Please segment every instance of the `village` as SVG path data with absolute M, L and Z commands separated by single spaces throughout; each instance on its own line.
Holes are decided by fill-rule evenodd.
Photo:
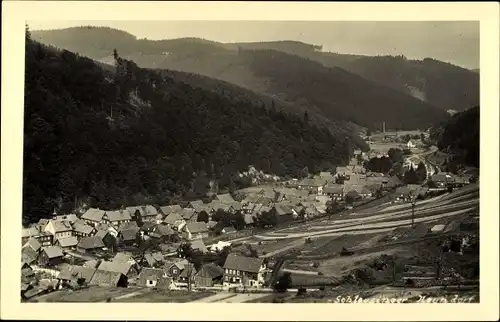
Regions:
M 143 205 L 113 210 L 91 208 L 80 214 L 53 214 L 53 218 L 43 220 L 22 230 L 21 295 L 23 300 L 32 301 L 47 294 L 65 291 L 76 292 L 91 287 L 104 288 L 109 295 L 116 289 L 131 288 L 135 290 L 152 289 L 167 292 L 177 291 L 189 293 L 192 301 L 194 293 L 229 291 L 258 292 L 271 291 L 281 273 L 275 256 L 287 249 L 283 247 L 267 252 L 255 247 L 262 242 L 244 244 L 251 237 L 278 229 L 300 229 L 300 225 L 321 221 L 328 222 L 339 214 L 348 213 L 383 204 L 411 204 L 466 186 L 472 181 L 470 177 L 443 172 L 435 173 L 436 169 L 427 168 L 427 179 L 421 184 L 405 184 L 400 178 L 384 173 L 370 171 L 362 165 L 373 158 L 387 157 L 388 147 L 414 150 L 413 156 L 422 154 L 429 149 L 420 149 L 410 140 L 402 143 L 388 142 L 386 137 L 377 143 L 379 148 L 369 153 L 356 150 L 348 166 L 337 167 L 335 173 L 323 172 L 301 180 L 271 181 L 231 193 L 216 194 L 209 203 L 199 200 L 188 201 L 184 207 L 178 204 L 161 206 Z M 112 296 L 105 296 L 104 300 L 111 301 Z

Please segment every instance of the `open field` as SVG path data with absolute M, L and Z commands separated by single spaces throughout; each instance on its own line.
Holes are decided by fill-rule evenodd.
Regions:
M 140 288 L 135 288 L 131 287 L 127 288 L 107 287 L 92 286 L 82 289 L 73 291 L 68 289 L 56 291 L 46 295 L 41 296 L 35 299 L 39 302 L 100 302 L 105 301 L 109 298 L 114 299 L 114 298 L 130 294 L 137 292 L 141 290 Z
M 154 303 L 183 303 L 195 301 L 204 298 L 208 297 L 214 294 L 213 292 L 192 292 L 185 290 L 170 290 L 166 291 L 162 290 L 147 290 L 147 291 L 136 296 L 119 299 L 112 302 L 131 302 Z

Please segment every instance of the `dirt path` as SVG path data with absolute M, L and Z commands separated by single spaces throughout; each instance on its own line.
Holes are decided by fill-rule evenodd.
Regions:
M 236 296 L 237 294 L 228 293 L 224 292 L 222 292 L 214 295 L 202 298 L 198 300 L 193 301 L 190 303 L 210 303 L 223 301 L 229 298 Z
M 132 293 L 126 294 L 113 298 L 114 301 L 123 299 L 133 297 L 144 294 L 145 293 L 150 290 L 146 289 L 144 290 L 140 290 Z

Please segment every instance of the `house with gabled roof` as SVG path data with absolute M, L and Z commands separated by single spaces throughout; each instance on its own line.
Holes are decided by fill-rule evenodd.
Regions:
M 372 196 L 372 192 L 368 189 L 367 189 L 365 185 L 359 184 L 345 184 L 344 187 L 344 193 L 347 197 L 347 194 L 353 191 L 354 191 L 362 198 L 369 198 Z
M 324 194 L 325 194 L 338 201 L 343 200 L 344 196 L 344 185 L 338 184 L 330 184 L 326 186 L 323 189 Z
M 61 249 L 66 250 L 75 250 L 78 243 L 78 239 L 74 236 L 69 236 L 71 237 L 60 238 L 56 241 L 55 245 L 61 247 Z
M 214 263 L 205 263 L 195 275 L 194 279 L 196 287 L 211 287 L 217 284 L 222 284 L 223 274 L 224 276 L 224 269 L 221 267 Z
M 21 256 L 22 262 L 24 262 L 28 264 L 31 264 L 37 261 L 41 250 L 41 248 L 38 250 L 36 252 L 33 248 L 28 246 L 29 247 L 23 247 L 21 250 Z
M 45 227 L 44 231 L 49 233 L 53 235 L 55 241 L 59 238 L 63 238 L 72 236 L 73 227 L 72 226 L 70 221 L 68 220 L 49 220 L 48 224 Z
M 168 271 L 163 269 L 147 268 L 143 268 L 139 276 L 137 281 L 137 285 L 145 287 L 160 289 L 167 290 L 171 288 L 172 282 L 172 277 L 168 276 Z
M 41 233 L 38 227 L 34 226 L 26 228 L 24 228 L 22 230 L 22 245 L 24 245 L 30 238 L 34 238 L 38 240 L 38 236 L 39 237 Z
M 143 222 L 148 221 L 155 221 L 156 217 L 158 214 L 158 212 L 154 206 L 150 205 L 142 205 L 140 206 L 135 206 L 127 207 L 126 209 L 130 214 L 132 220 L 136 220 L 136 218 L 140 217 Z
M 323 188 L 326 184 L 327 181 L 324 179 L 320 179 L 322 178 L 316 179 L 307 178 L 298 183 L 298 189 L 303 190 L 307 190 L 313 193 L 313 194 L 322 195 L 323 193 Z
M 130 228 L 122 230 L 118 233 L 118 239 L 121 244 L 126 245 L 133 245 L 136 241 L 137 235 L 139 231 L 139 230 L 138 226 L 137 228 Z
M 122 262 L 129 263 L 133 265 L 136 265 L 137 263 L 136 261 L 131 254 L 127 254 L 122 252 L 117 252 L 112 260 L 114 262 Z
M 105 213 L 105 211 L 97 208 L 89 208 L 81 217 L 82 221 L 83 220 L 89 225 L 94 227 L 101 222 L 103 217 Z
M 108 271 L 121 273 L 129 278 L 137 275 L 138 274 L 138 270 L 137 270 L 135 265 L 132 263 L 128 261 L 127 262 L 121 261 L 102 261 L 98 267 L 98 270 Z
M 100 270 L 98 268 L 95 272 L 90 281 L 89 285 L 93 285 L 113 287 L 127 287 L 128 283 L 128 278 L 121 273 L 117 272 Z
M 42 246 L 40 242 L 35 238 L 31 237 L 32 238 L 29 238 L 27 242 L 23 245 L 23 248 L 28 247 L 29 247 L 36 252 L 40 251 L 40 250 Z
M 177 213 L 181 212 L 182 208 L 180 205 L 170 205 L 166 206 L 160 207 L 160 212 L 161 212 L 166 216 L 170 215 L 172 213 Z
M 263 258 L 256 258 L 239 255 L 231 252 L 227 257 L 223 267 L 224 271 L 224 277 L 223 284 L 226 286 L 236 286 L 243 285 L 247 287 L 261 287 L 265 282 L 265 276 L 268 271 Z
M 276 204 L 272 209 L 272 210 L 278 221 L 279 222 L 283 222 L 292 221 L 294 218 L 294 212 L 292 208 L 286 204 L 280 203 L 281 204 Z
M 177 228 L 182 224 L 186 222 L 187 221 L 183 218 L 182 214 L 176 212 L 172 212 L 164 218 L 163 223 L 175 229 L 179 229 Z
M 152 238 L 158 239 L 162 242 L 173 242 L 177 241 L 178 237 L 177 234 L 170 226 L 162 224 L 159 224 L 154 227 L 152 232 L 148 235 Z
M 190 221 L 195 221 L 196 217 L 196 210 L 192 208 L 184 208 L 182 211 L 181 215 L 183 219 L 187 222 Z
M 131 221 L 129 222 L 123 223 L 119 225 L 118 230 L 117 232 L 119 233 L 121 231 L 131 229 L 139 229 L 139 227 L 136 221 Z
M 96 230 L 94 226 L 91 226 L 87 224 L 84 220 L 80 219 L 79 219 L 73 223 L 73 236 L 77 237 L 78 238 L 91 236 L 95 234 Z
M 38 259 L 40 266 L 54 266 L 59 264 L 62 263 L 64 254 L 61 248 L 57 246 L 49 246 L 47 247 L 43 247 L 41 251 Z
M 122 224 L 130 222 L 132 218 L 129 211 L 125 210 L 115 210 L 113 211 L 106 211 L 104 215 L 103 214 L 102 222 L 111 225 L 116 228 L 117 228 Z
M 185 268 L 188 263 L 189 263 L 188 260 L 184 259 L 178 259 L 176 260 L 170 264 L 166 263 L 165 266 L 166 267 L 168 272 L 168 276 L 170 276 L 176 281 L 177 281 L 180 275 Z
M 209 230 L 207 224 L 204 222 L 188 222 L 183 228 L 183 237 L 188 240 L 192 240 L 200 238 L 207 238 L 209 234 Z
M 79 282 L 88 284 L 91 280 L 96 270 L 97 269 L 82 266 L 72 265 L 65 265 L 62 269 L 57 277 L 58 280 L 61 281 L 62 286 L 66 285 L 73 286 L 79 285 Z
M 61 221 L 65 221 L 64 220 L 71 222 L 69 223 L 72 224 L 78 220 L 78 218 L 76 214 L 69 214 L 67 215 L 60 215 L 54 216 L 53 220 Z
M 81 238 L 77 246 L 77 251 L 81 252 L 82 253 L 88 253 L 96 251 L 102 250 L 105 246 L 102 239 L 100 237 L 96 236 L 92 236 L 88 237 L 85 237 Z

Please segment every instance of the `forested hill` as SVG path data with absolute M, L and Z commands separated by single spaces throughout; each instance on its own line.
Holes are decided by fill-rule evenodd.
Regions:
M 192 86 L 155 71 L 142 69 L 116 55 L 117 68 L 112 72 L 103 68 L 90 59 L 65 50 L 59 51 L 30 40 L 27 32 L 24 140 L 23 221 L 32 222 L 50 215 L 55 207 L 64 212 L 73 210 L 75 200 L 104 209 L 144 203 L 164 204 L 180 196 L 187 198 L 201 197 L 210 179 L 218 179 L 221 189 L 235 189 L 240 183 L 234 177 L 235 173 L 252 165 L 262 170 L 282 176 L 300 176 L 308 172 L 332 169 L 337 164 L 344 164 L 349 158 L 354 146 L 346 136 L 334 136 L 330 131 L 311 125 L 306 118 L 288 114 L 274 108 L 267 102 L 255 102 L 227 92 L 223 95 Z
M 282 102 L 306 109 L 312 115 L 320 115 L 334 122 L 338 121 L 351 122 L 364 127 L 378 127 L 384 121 L 390 129 L 406 129 L 427 128 L 439 121 L 449 118 L 445 110 L 425 102 L 387 84 L 334 66 L 331 59 L 323 60 L 324 53 L 318 52 L 318 47 L 297 42 L 281 42 L 250 44 L 225 44 L 193 38 L 155 41 L 144 39 L 137 39 L 130 34 L 104 27 L 78 27 L 59 30 L 33 32 L 34 37 L 41 42 L 70 50 L 102 62 L 113 63 L 113 58 L 110 52 L 116 47 L 123 57 L 137 63 L 140 67 L 166 69 L 199 74 L 231 83 L 259 93 L 274 97 L 276 102 Z M 349 57 L 345 61 L 355 61 L 359 56 Z M 116 40 L 112 35 L 116 31 Z
M 431 138 L 435 140 L 439 148 L 454 155 L 454 162 L 472 166 L 479 167 L 480 143 L 480 106 L 476 107 L 454 115 L 450 120 L 432 129 L 431 134 Z

